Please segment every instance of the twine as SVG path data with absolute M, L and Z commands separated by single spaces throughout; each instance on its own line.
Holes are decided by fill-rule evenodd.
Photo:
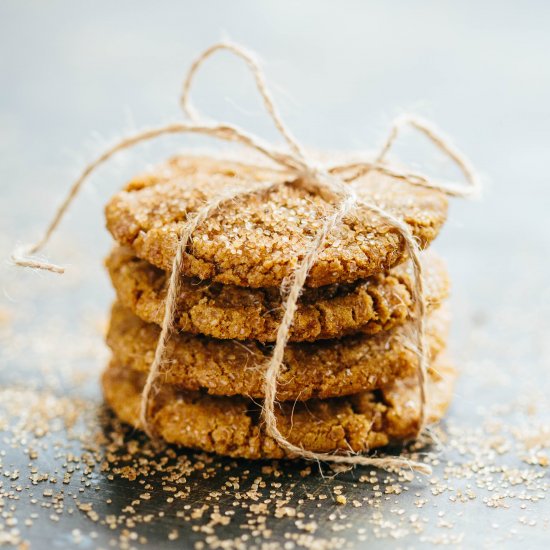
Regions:
M 399 232 L 413 267 L 412 295 L 415 306 L 413 322 L 414 339 L 418 355 L 419 417 L 418 436 L 422 433 L 426 423 L 428 361 L 425 340 L 426 305 L 423 286 L 422 267 L 419 257 L 420 248 L 407 225 L 385 210 L 358 197 L 349 183 L 370 172 L 378 172 L 408 183 L 457 197 L 470 196 L 480 188 L 478 179 L 468 160 L 428 123 L 411 115 L 402 116 L 393 123 L 390 133 L 373 161 L 362 161 L 330 166 L 320 166 L 309 159 L 303 147 L 285 125 L 277 109 L 255 56 L 238 45 L 222 42 L 213 45 L 198 56 L 191 66 L 185 79 L 180 100 L 182 109 L 191 122 L 179 122 L 139 132 L 118 142 L 86 166 L 75 182 L 40 239 L 32 245 L 15 250 L 11 257 L 17 265 L 60 273 L 65 271 L 61 266 L 29 257 L 42 249 L 48 242 L 88 177 L 100 166 L 118 152 L 167 134 L 192 133 L 236 143 L 260 153 L 286 169 L 296 177 L 295 183 L 329 196 L 334 207 L 303 253 L 303 258 L 281 285 L 284 312 L 272 354 L 265 368 L 264 383 L 265 397 L 262 410 L 266 433 L 291 455 L 311 460 L 394 469 L 408 468 L 427 474 L 432 471 L 428 465 L 401 457 L 376 457 L 359 454 L 316 453 L 290 443 L 279 430 L 275 413 L 278 377 L 298 302 L 310 270 L 317 260 L 328 235 L 341 224 L 343 219 L 359 207 L 367 209 L 384 220 Z M 193 78 L 206 59 L 215 53 L 225 50 L 244 60 L 251 72 L 267 112 L 287 144 L 288 151 L 282 151 L 232 124 L 207 122 L 191 104 L 190 95 Z M 140 425 L 149 436 L 156 437 L 151 419 L 152 406 L 168 340 L 173 329 L 179 285 L 186 250 L 192 243 L 193 232 L 223 204 L 247 194 L 260 192 L 282 183 L 261 183 L 244 190 L 226 189 L 189 216 L 180 233 L 171 271 L 161 332 L 141 398 Z M 424 135 L 457 165 L 467 184 L 434 182 L 424 175 L 392 166 L 385 159 L 406 124 Z

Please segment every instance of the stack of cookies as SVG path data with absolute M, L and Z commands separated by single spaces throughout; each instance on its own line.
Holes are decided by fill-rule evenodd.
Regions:
M 150 419 L 156 432 L 167 442 L 235 457 L 280 458 L 288 455 L 266 432 L 262 421 L 263 373 L 283 314 L 280 286 L 295 266 L 333 205 L 283 171 L 209 157 L 176 157 L 154 171 L 129 183 L 106 207 L 107 226 L 117 243 L 106 262 L 117 297 L 113 306 L 107 340 L 113 357 L 102 378 L 106 401 L 121 420 L 139 428 L 139 407 L 142 388 L 153 359 L 162 321 L 169 276 L 180 233 L 187 217 L 225 189 L 251 189 L 260 182 L 279 184 L 226 203 L 196 230 L 185 255 L 176 316 L 176 331 L 170 338 L 162 367 L 159 392 L 155 396 Z M 278 383 L 276 414 L 280 431 L 293 444 L 314 452 L 363 452 L 415 437 L 419 423 L 418 359 L 408 339 L 413 318 L 412 271 L 405 254 L 403 240 L 397 231 L 367 209 L 358 209 L 329 237 L 308 279 L 295 316 Z M 437 235 L 447 216 L 447 200 L 443 194 L 372 172 L 352 183 L 359 195 L 405 221 L 424 250 Z M 442 261 L 429 251 L 421 253 L 428 307 L 427 342 L 431 363 L 428 388 L 427 421 L 440 420 L 451 398 L 454 371 L 444 358 L 448 321 L 443 303 L 448 295 L 449 280 Z

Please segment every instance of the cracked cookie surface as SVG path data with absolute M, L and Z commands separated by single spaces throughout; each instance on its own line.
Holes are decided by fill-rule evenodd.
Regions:
M 405 342 L 410 327 L 406 324 L 393 330 L 368 337 L 363 335 L 303 344 L 291 344 L 286 347 L 278 385 L 278 400 L 301 400 L 347 395 L 386 386 L 397 378 L 409 377 L 417 368 L 417 357 Z M 199 390 L 215 395 L 245 395 L 254 398 L 263 398 L 263 370 L 271 348 L 252 341 L 217 340 L 205 337 L 181 333 L 172 335 L 167 345 L 164 362 L 160 376 L 163 381 L 187 390 Z M 145 323 L 119 304 L 114 304 L 107 340 L 117 363 L 137 372 L 148 372 L 153 359 L 160 330 L 156 325 Z M 445 347 L 448 325 L 448 313 L 443 307 L 429 315 L 427 330 L 427 344 L 430 355 L 434 357 Z
M 110 200 L 106 208 L 107 228 L 119 244 L 131 246 L 137 256 L 166 271 L 171 270 L 179 234 L 186 218 L 209 200 L 229 189 L 252 189 L 257 182 L 280 184 L 258 193 L 252 193 L 224 204 L 195 231 L 193 241 L 186 251 L 183 264 L 183 275 L 221 283 L 258 288 L 279 286 L 297 264 L 324 219 L 333 209 L 331 202 L 293 181 L 293 177 L 283 171 L 207 157 L 182 156 L 170 160 L 152 173 L 133 180 Z M 310 271 L 306 286 L 313 287 L 353 282 L 387 270 L 405 259 L 403 240 L 398 231 L 365 207 L 358 207 L 327 239 L 317 261 Z M 437 235 L 446 218 L 448 201 L 442 193 L 415 186 L 398 179 L 372 172 L 349 184 L 361 198 L 384 208 L 407 224 L 422 247 L 426 247 Z
M 321 339 L 334 338 L 356 333 L 373 334 L 402 324 L 410 317 L 412 276 L 407 262 L 391 270 L 354 283 L 334 285 L 305 290 L 300 299 L 290 334 L 290 341 L 315 341 Z M 282 317 L 280 290 L 276 288 L 254 289 L 187 278 L 181 278 L 175 325 L 181 330 L 195 334 L 202 334 L 220 339 L 257 340 L 261 342 L 273 342 Z M 165 272 L 136 257 L 130 247 L 116 247 L 105 261 L 119 301 L 144 321 L 162 324 L 168 279 Z M 425 295 L 429 306 L 436 307 L 448 296 L 449 280 L 443 261 L 432 253 L 423 253 Z
M 376 392 L 364 392 L 350 396 L 325 400 L 315 399 L 306 402 L 284 403 L 275 408 L 278 426 L 282 434 L 292 443 L 314 452 L 361 452 L 404 441 L 415 437 L 419 421 L 418 389 L 416 376 L 398 380 L 392 385 Z M 152 424 L 159 436 L 169 443 L 229 456 L 253 459 L 292 457 L 265 433 L 264 424 L 260 416 L 260 404 L 243 397 L 216 397 L 194 392 L 179 390 L 165 383 L 157 396 L 152 413 Z M 113 362 L 104 373 L 102 381 L 105 399 L 119 419 L 139 429 L 140 394 L 144 381 L 144 375 Z M 440 356 L 433 365 L 428 386 L 427 420 L 431 423 L 440 420 L 450 401 L 456 371 Z

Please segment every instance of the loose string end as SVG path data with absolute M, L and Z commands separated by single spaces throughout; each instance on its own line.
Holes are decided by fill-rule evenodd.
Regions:
M 11 253 L 11 259 L 14 264 L 20 267 L 22 267 L 41 270 L 59 274 L 63 274 L 65 271 L 65 267 L 42 260 L 34 259 L 28 256 L 33 252 L 33 247 L 18 247 Z
M 318 453 L 306 450 L 289 442 L 286 446 L 291 453 L 306 460 L 314 460 L 320 463 L 323 462 L 331 464 L 355 466 L 372 467 L 384 470 L 388 472 L 397 472 L 407 470 L 419 473 L 427 476 L 432 475 L 433 471 L 431 466 L 425 463 L 402 457 L 388 456 L 371 456 L 359 453 L 355 454 L 343 455 L 327 453 Z M 277 440 L 285 437 L 275 428 L 275 432 L 269 434 Z
M 432 467 L 426 464 L 416 462 L 410 465 L 413 470 L 428 476 L 432 475 L 433 472 Z
M 389 456 L 385 457 L 375 456 L 368 456 L 358 454 L 345 457 L 345 456 L 331 455 L 325 459 L 329 462 L 343 463 L 352 465 L 379 468 L 388 472 L 397 471 L 410 470 L 427 476 L 432 475 L 433 471 L 431 466 L 422 462 L 411 460 L 406 458 Z M 338 460 L 332 457 L 338 456 Z

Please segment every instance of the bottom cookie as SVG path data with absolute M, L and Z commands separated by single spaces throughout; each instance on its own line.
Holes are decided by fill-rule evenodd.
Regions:
M 293 444 L 314 452 L 363 452 L 413 438 L 417 433 L 419 418 L 419 394 L 416 376 L 398 380 L 387 388 L 339 398 L 280 403 L 276 408 L 279 430 Z M 255 459 L 292 457 L 266 433 L 261 413 L 261 404 L 244 397 L 218 397 L 192 391 L 183 391 L 169 385 L 163 385 L 156 397 L 152 413 L 152 423 L 155 430 L 166 442 L 228 456 Z M 105 399 L 116 415 L 124 422 L 139 428 L 139 411 L 141 391 L 146 376 L 112 362 L 103 375 L 102 381 Z M 441 419 L 451 400 L 455 371 L 441 356 L 433 363 L 428 388 L 427 422 L 432 423 Z

